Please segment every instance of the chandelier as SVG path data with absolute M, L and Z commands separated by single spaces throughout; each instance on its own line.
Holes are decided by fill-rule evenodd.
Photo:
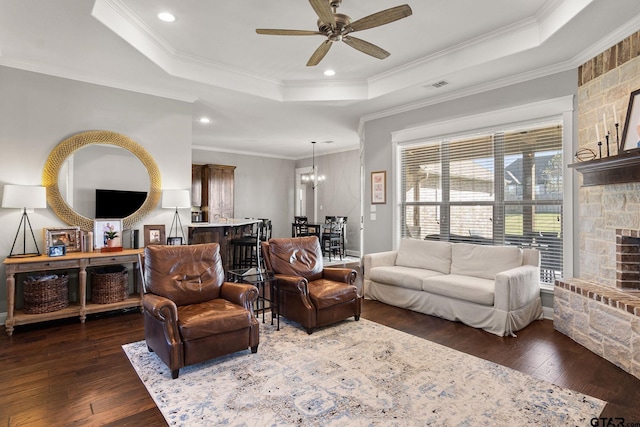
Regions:
M 314 189 L 321 183 L 325 180 L 325 176 L 318 174 L 315 164 L 315 146 L 316 142 L 312 141 L 313 152 L 312 157 L 312 169 L 310 173 L 306 173 L 301 175 L 301 179 L 304 184 L 312 185 L 312 189 Z

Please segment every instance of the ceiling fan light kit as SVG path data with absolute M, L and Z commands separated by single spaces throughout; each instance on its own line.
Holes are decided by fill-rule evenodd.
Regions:
M 367 41 L 348 35 L 356 31 L 360 31 L 384 25 L 409 16 L 413 13 L 407 4 L 383 10 L 354 21 L 346 14 L 337 13 L 337 9 L 343 0 L 308 0 L 319 19 L 317 20 L 318 31 L 304 30 L 272 29 L 256 29 L 257 34 L 268 35 L 286 35 L 290 36 L 313 35 L 321 35 L 326 37 L 325 41 L 314 51 L 306 65 L 315 66 L 321 61 L 328 52 L 333 43 L 341 41 L 353 48 L 378 59 L 384 59 L 391 54 L 385 50 Z

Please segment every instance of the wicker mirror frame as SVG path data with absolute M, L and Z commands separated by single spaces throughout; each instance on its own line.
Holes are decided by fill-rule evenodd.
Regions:
M 76 212 L 63 198 L 58 185 L 59 172 L 69 156 L 77 150 L 92 144 L 113 145 L 127 150 L 137 157 L 145 167 L 148 173 L 150 181 L 150 189 L 144 202 L 138 210 L 123 219 L 123 229 L 130 229 L 157 207 L 161 194 L 161 180 L 159 168 L 150 154 L 146 149 L 131 139 L 121 134 L 109 131 L 88 131 L 74 135 L 58 144 L 51 152 L 45 164 L 42 177 L 42 184 L 46 189 L 47 201 L 58 217 L 70 225 L 77 226 L 86 231 L 93 231 L 94 219 L 85 217 Z

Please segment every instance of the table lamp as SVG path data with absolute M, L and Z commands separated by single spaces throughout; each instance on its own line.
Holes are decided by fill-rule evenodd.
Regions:
M 14 208 L 23 210 L 22 216 L 19 225 L 11 250 L 9 257 L 24 257 L 37 256 L 41 254 L 38 247 L 27 213 L 27 209 L 46 208 L 46 188 L 42 186 L 5 185 L 2 200 L 2 208 Z M 31 234 L 36 249 L 35 253 L 26 253 L 27 225 Z M 21 228 L 23 229 L 23 250 L 22 254 L 15 254 L 13 253 Z
M 190 194 L 189 190 L 171 189 L 173 190 L 163 190 L 162 195 L 162 208 L 167 208 L 176 209 L 168 237 L 171 237 L 174 227 L 176 228 L 176 237 L 178 237 L 178 228 L 179 228 L 183 243 L 186 243 L 184 232 L 180 217 L 178 211 L 179 208 L 191 208 Z

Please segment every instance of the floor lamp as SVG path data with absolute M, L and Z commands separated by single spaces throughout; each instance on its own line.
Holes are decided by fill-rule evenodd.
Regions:
M 182 243 L 187 244 L 184 234 L 183 228 L 178 210 L 180 208 L 191 208 L 190 194 L 189 190 L 163 190 L 162 197 L 162 208 L 167 208 L 176 209 L 168 237 L 171 238 L 175 226 L 176 230 L 176 237 L 178 237 L 178 228 L 182 237 Z
M 22 209 L 22 215 L 9 257 L 28 257 L 41 255 L 27 213 L 27 209 L 46 208 L 46 188 L 41 186 L 33 186 L 5 185 L 2 200 L 2 208 L 11 208 Z M 28 227 L 36 249 L 34 253 L 26 253 L 27 228 Z M 23 252 L 20 254 L 13 253 L 21 228 L 23 229 L 22 238 L 23 242 Z

